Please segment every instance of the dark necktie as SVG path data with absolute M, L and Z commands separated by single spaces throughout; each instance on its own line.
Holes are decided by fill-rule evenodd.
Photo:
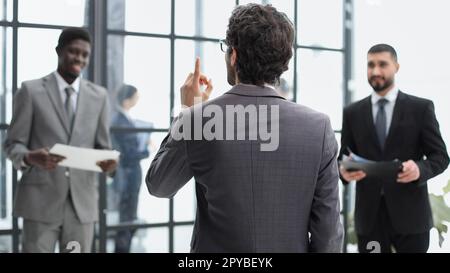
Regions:
M 387 99 L 382 98 L 377 102 L 378 106 L 378 111 L 376 117 L 375 125 L 379 143 L 381 148 L 384 149 L 385 142 L 387 134 L 387 122 L 386 115 L 385 106 L 388 101 Z
M 70 86 L 69 86 L 65 88 L 66 96 L 65 104 L 65 108 L 69 123 L 69 127 L 71 131 L 73 123 L 75 112 L 71 101 L 71 97 L 75 92 L 74 88 Z

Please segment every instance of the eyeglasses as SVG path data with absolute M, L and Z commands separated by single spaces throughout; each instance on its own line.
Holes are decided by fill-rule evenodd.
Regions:
M 225 53 L 227 53 L 229 47 L 226 41 L 227 40 L 221 39 L 223 40 L 219 40 L 220 46 L 221 51 Z

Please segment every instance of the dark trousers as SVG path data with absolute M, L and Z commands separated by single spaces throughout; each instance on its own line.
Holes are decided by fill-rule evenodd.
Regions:
M 393 228 L 384 198 L 381 198 L 380 206 L 375 224 L 370 234 L 364 235 L 358 234 L 358 249 L 360 253 L 368 253 L 372 252 L 391 253 L 393 247 L 396 253 L 426 253 L 429 246 L 429 231 L 417 234 L 398 234 Z
M 139 163 L 128 166 L 119 166 L 118 170 L 117 170 L 114 183 L 115 183 L 116 189 L 119 195 L 119 217 L 120 223 L 131 223 L 137 219 L 137 210 L 139 194 L 142 181 L 142 172 Z M 132 239 L 136 229 L 129 228 L 120 230 L 117 232 L 115 240 L 115 253 L 129 253 Z

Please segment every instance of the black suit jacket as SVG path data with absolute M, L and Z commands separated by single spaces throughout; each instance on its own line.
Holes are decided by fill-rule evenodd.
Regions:
M 368 177 L 356 183 L 355 226 L 357 233 L 363 235 L 368 234 L 374 225 L 381 197 L 381 189 L 383 185 L 385 199 L 393 227 L 399 234 L 410 234 L 427 232 L 433 225 L 431 209 L 428 196 L 427 180 L 443 172 L 449 164 L 449 159 L 445 144 L 441 136 L 432 101 L 399 92 L 394 109 L 392 121 L 383 151 L 378 143 L 373 118 L 371 100 L 370 96 L 349 106 L 344 109 L 341 143 L 340 159 L 348 147 L 355 153 L 366 158 L 377 161 L 398 159 L 402 161 L 414 160 L 420 168 L 420 179 L 411 183 L 396 183 L 396 177 L 372 178 Z M 341 177 L 344 183 L 348 182 Z

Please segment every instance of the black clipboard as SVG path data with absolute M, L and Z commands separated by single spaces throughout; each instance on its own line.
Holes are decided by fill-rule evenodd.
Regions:
M 364 171 L 368 177 L 397 177 L 398 173 L 402 171 L 403 166 L 401 161 L 397 160 L 389 161 L 374 161 L 366 159 L 355 154 L 350 151 L 350 156 L 344 156 L 340 163 L 341 166 L 348 171 Z

